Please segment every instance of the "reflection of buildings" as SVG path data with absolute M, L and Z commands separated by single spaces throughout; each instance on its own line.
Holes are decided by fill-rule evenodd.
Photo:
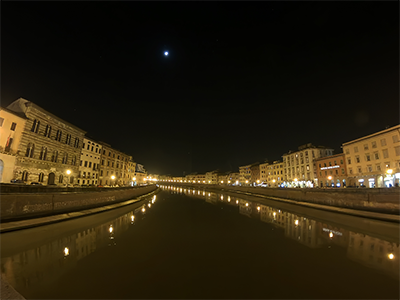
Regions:
M 398 278 L 399 276 L 399 243 L 396 244 L 359 233 L 350 232 L 350 238 L 347 253 L 348 258 L 368 267 L 380 270 L 381 271 L 388 272 L 389 274 Z M 393 259 L 390 259 L 390 254 L 393 254 Z
M 279 227 L 284 228 L 285 228 L 286 220 L 286 213 L 278 209 L 270 207 L 264 205 L 260 205 L 260 220 L 267 223 L 271 223 Z
M 84 258 L 98 249 L 109 245 L 114 246 L 118 246 L 118 238 L 139 218 L 138 214 L 142 215 L 142 206 L 136 210 L 123 215 L 116 219 L 106 223 L 71 234 L 52 241 L 46 244 L 6 257 L 2 258 L 1 263 L 1 271 L 5 275 L 8 282 L 20 293 L 26 297 L 33 294 L 58 280 L 62 275 L 75 267 L 78 261 Z
M 290 213 L 286 213 L 286 217 L 285 236 L 295 240 L 300 243 L 306 246 L 311 248 L 315 248 L 320 247 L 322 243 L 318 242 L 318 229 L 316 225 L 316 221 Z

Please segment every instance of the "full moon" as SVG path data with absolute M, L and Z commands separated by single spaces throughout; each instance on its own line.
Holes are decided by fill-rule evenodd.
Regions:
M 164 54 L 166 56 L 168 56 L 169 52 L 168 54 L 168 51 L 165 51 Z

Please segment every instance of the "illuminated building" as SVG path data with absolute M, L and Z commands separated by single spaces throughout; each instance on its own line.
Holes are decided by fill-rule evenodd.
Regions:
M 98 142 L 102 147 L 99 170 L 99 184 L 105 186 L 120 186 L 133 185 L 133 178 L 137 178 L 135 169 L 137 164 L 133 161 L 132 156 L 126 154 L 118 150 L 114 149 L 108 144 L 103 142 Z
M 345 156 L 343 152 L 339 154 L 333 155 L 325 157 L 318 158 L 314 160 L 314 169 L 316 170 L 318 186 L 321 187 L 342 187 L 346 186 L 346 182 L 347 176 Z
M 21 140 L 22 133 L 27 119 L 22 113 L 17 113 L 11 110 L 4 108 L 0 108 L 0 182 L 9 183 L 14 176 L 14 170 L 16 159 L 18 147 Z
M 241 185 L 255 185 L 260 178 L 260 164 L 257 162 L 255 163 L 239 167 L 239 172 L 240 178 L 239 176 L 239 181 Z
M 97 185 L 98 183 L 100 159 L 102 147 L 99 143 L 87 137 L 83 138 L 83 144 L 82 148 L 81 153 L 79 168 L 79 173 L 77 181 L 78 185 Z
M 317 185 L 317 176 L 316 171 L 314 168 L 314 160 L 317 158 L 328 156 L 333 154 L 333 149 L 322 146 L 315 146 L 310 143 L 300 146 L 297 151 L 290 151 L 282 156 L 283 160 L 285 182 L 283 183 L 287 187 L 312 187 Z
M 281 185 L 284 181 L 284 171 L 283 162 L 279 161 L 275 161 L 272 163 L 268 163 L 268 162 L 261 164 L 260 165 L 260 181 L 268 184 L 268 187 L 276 187 L 281 186 Z
M 349 186 L 382 187 L 387 187 L 399 185 L 400 171 L 400 124 L 392 127 L 358 139 L 347 142 L 342 145 L 343 151 L 345 155 Z
M 14 179 L 19 179 L 24 181 L 28 184 L 32 182 L 39 182 L 43 184 L 60 185 L 73 184 L 78 173 L 79 163 L 84 136 L 86 132 L 79 128 L 50 113 L 32 102 L 22 98 L 20 98 L 12 103 L 6 108 L 26 117 L 26 122 L 22 132 L 21 138 L 18 144 L 17 154 L 14 171 Z M 66 170 L 70 170 L 71 174 L 66 174 Z

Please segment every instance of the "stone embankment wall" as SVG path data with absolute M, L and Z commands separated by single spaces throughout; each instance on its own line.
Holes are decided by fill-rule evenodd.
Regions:
M 400 188 L 348 188 L 344 189 L 336 188 L 321 189 L 317 188 L 275 188 L 255 187 L 233 186 L 175 183 L 168 182 L 164 185 L 186 186 L 196 188 L 204 188 L 225 191 L 248 193 L 270 197 L 288 199 L 303 202 L 313 203 L 338 207 L 385 213 L 396 214 L 400 214 Z
M 140 187 L 108 188 L 53 188 L 40 187 L 38 191 L 34 191 L 34 187 L 27 186 L 15 187 L 15 191 L 10 191 L 14 188 L 7 188 L 3 189 L 3 185 L 1 185 L 1 196 L 0 200 L 1 218 L 2 221 L 7 221 L 45 216 L 75 211 L 107 205 L 132 199 L 139 196 L 149 193 L 157 189 L 157 185 L 151 185 Z

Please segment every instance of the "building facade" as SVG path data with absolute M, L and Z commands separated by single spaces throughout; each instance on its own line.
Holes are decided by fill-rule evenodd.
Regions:
M 344 152 L 339 154 L 333 155 L 325 157 L 318 158 L 314 160 L 314 169 L 316 170 L 319 187 L 346 187 L 347 175 L 346 166 L 346 162 Z
M 98 142 L 102 148 L 100 160 L 99 171 L 99 184 L 103 186 L 124 186 L 133 185 L 134 179 L 136 176 L 136 171 L 134 171 L 133 166 L 135 166 L 132 157 L 118 150 L 114 149 L 108 144 L 103 142 Z
M 257 180 L 259 183 L 260 177 L 260 165 L 257 161 L 257 163 L 255 163 L 239 167 L 239 183 L 242 185 L 253 185 L 257 184 Z
M 205 176 L 205 180 L 207 184 L 217 184 L 218 182 L 218 177 L 220 173 L 219 170 L 212 170 L 214 171 L 206 172 Z
M 79 171 L 77 182 L 80 185 L 99 185 L 99 177 L 100 161 L 102 150 L 102 145 L 92 139 L 87 138 L 89 137 L 84 137 L 80 160 Z
M 274 162 L 265 166 L 266 176 L 266 181 L 268 185 L 268 187 L 277 187 L 281 186 L 284 182 L 285 181 L 284 176 L 284 165 L 282 161 L 274 161 Z
M 400 125 L 395 126 L 355 140 L 347 142 L 342 145 L 346 160 L 347 172 L 350 186 L 373 187 L 387 187 L 399 185 L 400 171 Z
M 79 162 L 85 131 L 50 113 L 33 103 L 23 98 L 19 98 L 7 107 L 10 110 L 22 114 L 26 117 L 26 123 L 21 135 L 20 143 L 18 145 L 18 154 L 15 163 L 13 179 L 20 179 L 27 183 L 36 182 L 53 185 L 63 185 L 76 183 L 76 178 L 78 174 Z
M 314 170 L 314 161 L 316 158 L 328 156 L 333 154 L 333 149 L 322 146 L 315 146 L 310 143 L 300 146 L 297 151 L 290 151 L 282 156 L 283 160 L 284 175 L 285 179 L 283 185 L 286 187 L 313 187 L 318 185 L 318 181 L 317 177 L 316 170 Z
M 12 180 L 14 176 L 14 172 L 15 164 L 18 152 L 18 147 L 20 143 L 22 135 L 23 130 L 27 119 L 24 114 L 15 112 L 4 108 L 0 107 L 0 182 L 8 183 Z

